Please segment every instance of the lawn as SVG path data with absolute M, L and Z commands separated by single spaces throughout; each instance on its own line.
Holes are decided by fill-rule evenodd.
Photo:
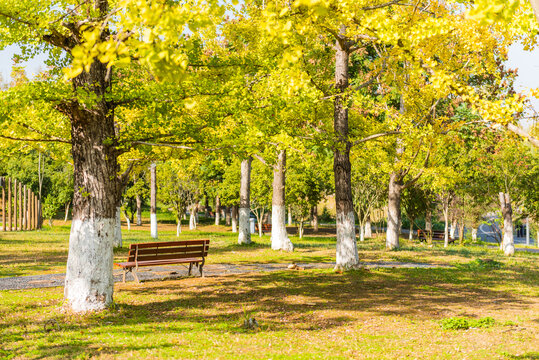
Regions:
M 505 258 L 498 251 L 475 245 L 430 248 L 403 240 L 403 248 L 398 251 L 384 251 L 382 240 L 372 239 L 359 244 L 361 261 L 401 261 L 426 262 L 454 266 L 441 269 L 366 269 L 339 274 L 329 270 L 287 271 L 227 276 L 116 284 L 114 308 L 102 313 L 78 317 L 61 311 L 63 288 L 10 291 L 0 291 L 0 358 L 32 359 L 53 358 L 141 359 L 145 358 L 294 359 L 342 359 L 359 358 L 382 359 L 410 358 L 435 359 L 539 359 L 539 267 L 537 254 L 518 253 L 514 258 Z M 212 240 L 208 263 L 315 262 L 334 260 L 335 238 L 330 235 L 292 238 L 297 250 L 290 254 L 270 251 L 269 236 L 254 237 L 255 245 L 236 246 L 236 237 L 225 227 L 203 226 L 198 230 L 182 234 L 182 239 L 208 237 Z M 40 232 L 2 234 L 0 251 L 1 277 L 63 271 L 67 249 L 68 228 L 58 226 Z M 124 248 L 116 251 L 117 258 L 124 257 L 129 242 L 150 241 L 146 224 L 143 230 L 124 230 Z M 160 227 L 160 240 L 175 239 L 174 225 Z M 255 318 L 259 325 L 256 329 L 244 328 L 244 319 Z M 472 328 L 453 330 L 455 324 L 467 324 L 471 321 Z

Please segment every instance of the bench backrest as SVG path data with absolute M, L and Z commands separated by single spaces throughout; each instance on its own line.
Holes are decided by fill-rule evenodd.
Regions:
M 131 244 L 129 250 L 128 261 L 137 261 L 162 260 L 188 258 L 206 257 L 208 253 L 210 239 L 202 239 L 200 240 L 191 240 L 167 242 L 157 242 L 147 243 Z

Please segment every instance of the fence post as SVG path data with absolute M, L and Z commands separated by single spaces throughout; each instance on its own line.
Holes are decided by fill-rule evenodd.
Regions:
M 28 212 L 27 201 L 27 189 L 26 185 L 24 185 L 23 190 L 23 230 L 28 230 L 28 215 L 27 210 Z

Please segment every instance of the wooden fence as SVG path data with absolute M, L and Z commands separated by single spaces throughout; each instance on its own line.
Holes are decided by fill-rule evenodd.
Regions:
M 12 231 L 33 230 L 37 229 L 41 226 L 40 215 L 41 204 L 37 195 L 34 194 L 29 187 L 14 179 L 4 177 L 0 179 L 0 185 L 2 189 L 2 231 Z

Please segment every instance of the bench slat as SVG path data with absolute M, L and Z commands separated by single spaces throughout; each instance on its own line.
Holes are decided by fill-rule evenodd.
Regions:
M 130 245 L 130 249 L 135 249 L 137 245 L 139 249 L 147 248 L 164 247 L 170 247 L 181 246 L 209 244 L 211 240 L 207 239 L 199 239 L 195 240 L 178 241 L 168 242 L 158 242 L 146 243 L 132 244 Z
M 209 245 L 194 245 L 196 246 L 173 247 L 161 247 L 151 248 L 139 249 L 138 253 L 139 255 L 152 254 L 180 253 L 191 252 L 200 252 L 209 250 Z
M 139 256 L 137 259 L 138 262 L 148 261 L 155 260 L 182 259 L 187 258 L 195 258 L 203 257 L 207 256 L 207 253 L 203 253 L 199 252 L 198 253 L 178 254 L 174 254 L 151 256 Z
M 196 262 L 201 262 L 202 258 L 200 257 L 198 258 L 190 258 L 180 259 L 158 260 L 140 262 L 139 260 L 138 265 L 141 266 L 147 266 L 163 264 L 187 263 Z M 133 261 L 127 261 L 129 262 L 116 263 L 113 265 L 119 266 L 124 268 L 135 267 L 136 265 L 137 264 Z

